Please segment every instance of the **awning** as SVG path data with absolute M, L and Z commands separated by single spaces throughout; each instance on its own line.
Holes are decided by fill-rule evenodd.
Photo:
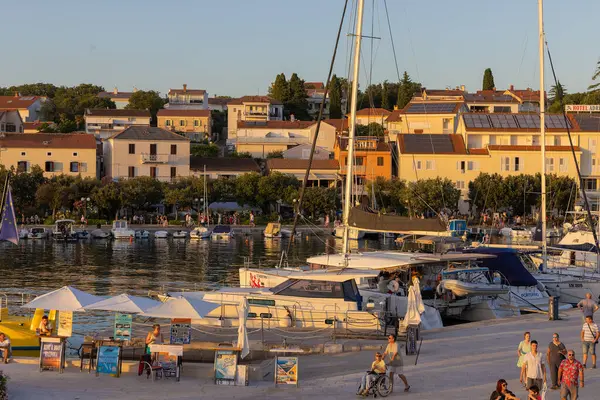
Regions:
M 318 173 L 314 174 L 317 180 L 338 180 L 339 178 L 340 177 L 336 174 L 325 174 Z

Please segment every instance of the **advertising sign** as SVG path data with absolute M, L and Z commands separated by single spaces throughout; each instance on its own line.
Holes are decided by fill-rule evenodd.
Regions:
M 171 325 L 170 344 L 191 344 L 191 319 L 171 319 Z
M 60 338 L 43 338 L 40 347 L 40 359 L 39 361 L 40 371 L 46 369 L 53 369 L 58 370 L 62 372 L 62 363 L 64 352 L 64 347 L 63 343 Z
M 216 350 L 215 352 L 214 373 L 215 371 L 215 382 L 218 384 L 232 385 L 235 382 L 237 365 L 237 353 L 231 350 Z
M 275 384 L 285 384 L 298 385 L 298 357 L 281 357 L 279 355 L 276 359 L 275 372 Z
M 565 105 L 565 111 L 568 112 L 600 112 L 600 105 Z
M 131 339 L 132 325 L 132 314 L 124 314 L 116 313 L 115 317 L 114 332 L 114 339 L 117 340 L 129 341 Z
M 119 369 L 120 347 L 116 346 L 100 346 L 98 350 L 97 363 L 97 375 L 101 373 L 106 374 L 119 375 Z
M 60 311 L 59 314 L 57 336 L 64 337 L 72 337 L 73 313 L 70 311 Z

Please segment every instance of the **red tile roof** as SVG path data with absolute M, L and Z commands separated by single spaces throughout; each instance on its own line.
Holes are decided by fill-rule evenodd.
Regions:
M 43 124 L 47 124 L 51 126 L 53 126 L 56 124 L 52 121 L 36 121 L 34 122 L 23 122 L 23 129 L 26 130 L 38 130 Z
M 535 91 L 530 88 L 524 90 L 514 89 L 509 89 L 505 92 L 509 92 L 523 101 L 538 102 L 539 104 L 540 98 L 540 91 Z
M 402 116 L 401 118 L 402 112 L 402 110 L 393 110 L 386 120 L 388 122 L 401 122 L 402 120 Z
M 306 170 L 308 166 L 308 160 L 300 159 L 267 159 L 267 168 L 270 170 L 274 169 L 279 170 Z M 313 159 L 311 166 L 311 170 L 321 170 L 328 169 L 336 171 L 339 169 L 339 164 L 337 160 L 329 160 L 331 159 L 321 160 Z
M 272 121 L 238 121 L 237 125 L 238 129 L 305 129 L 317 123 L 314 121 Z
M 424 92 L 429 96 L 460 96 L 464 95 L 465 92 L 461 90 L 455 89 L 429 89 L 423 88 L 422 92 Z
M 217 97 L 213 97 L 208 99 L 208 104 L 211 105 L 219 105 L 224 106 L 228 104 L 228 102 L 232 101 L 234 99 L 228 98 Z
M 324 89 L 325 87 L 324 83 L 322 82 L 305 82 L 304 87 L 307 89 Z
M 0 109 L 4 110 L 11 109 L 24 109 L 29 107 L 41 98 L 38 96 L 0 96 Z
M 491 151 L 540 151 L 542 146 L 536 145 L 537 146 L 518 145 L 488 145 L 488 149 Z M 571 146 L 552 146 L 546 145 L 546 151 L 553 151 L 557 152 L 564 151 L 571 151 Z M 581 151 L 579 146 L 575 146 L 573 147 L 576 152 Z
M 158 111 L 157 116 L 160 117 L 210 117 L 210 110 L 190 109 L 174 109 L 168 108 L 170 109 L 162 109 Z
M 146 117 L 150 118 L 151 116 L 149 110 L 124 109 L 86 109 L 85 114 L 86 115 L 104 117 Z
M 245 103 L 265 103 L 278 105 L 283 104 L 281 101 L 273 99 L 268 96 L 244 96 L 240 98 L 231 100 L 226 104 L 237 105 L 241 105 Z
M 96 149 L 96 140 L 94 135 L 90 134 L 54 134 L 38 133 L 36 134 L 5 134 L 5 136 L 0 138 L 0 146 L 12 148 L 56 148 L 79 149 Z
M 489 155 L 489 152 L 487 148 L 470 148 L 472 149 L 468 149 L 469 154 L 476 155 Z
M 357 111 L 356 114 L 358 116 L 389 116 L 392 112 L 388 110 L 381 108 L 364 108 L 362 109 Z M 347 116 L 350 116 L 350 113 L 348 113 Z
M 168 95 L 176 95 L 174 94 L 181 95 L 203 95 L 207 92 L 205 90 L 197 89 L 185 89 L 185 91 L 182 87 L 182 89 L 170 89 L 168 93 Z
M 345 119 L 325 119 L 321 122 L 326 123 L 330 125 L 335 127 L 335 128 L 338 133 L 346 131 L 346 133 L 349 129 L 349 120 L 344 118 Z

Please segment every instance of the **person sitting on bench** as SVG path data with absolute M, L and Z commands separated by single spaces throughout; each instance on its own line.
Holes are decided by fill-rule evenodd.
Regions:
M 2 361 L 6 364 L 8 364 L 8 360 L 11 355 L 11 346 L 10 339 L 2 332 L 0 332 L 0 354 L 2 357 Z

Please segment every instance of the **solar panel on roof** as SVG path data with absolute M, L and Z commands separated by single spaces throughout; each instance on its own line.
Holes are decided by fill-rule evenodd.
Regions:
M 454 150 L 452 142 L 448 135 L 404 135 L 404 141 L 405 151 L 408 153 L 452 153 Z
M 519 128 L 515 120 L 513 115 L 497 114 L 490 114 L 489 118 L 493 127 L 501 129 L 512 129 Z
M 539 129 L 540 127 L 540 119 L 538 115 L 528 114 L 517 114 L 516 113 L 515 118 L 520 128 L 529 129 Z
M 431 114 L 440 113 L 450 113 L 454 111 L 456 104 L 454 103 L 415 103 L 410 105 L 406 111 L 406 113 L 433 113 Z
M 546 128 L 565 129 L 567 128 L 567 124 L 565 123 L 565 119 L 563 115 L 547 115 L 545 119 L 545 124 Z M 570 122 L 566 121 L 568 122 L 568 126 L 570 129 L 571 125 Z
M 487 115 L 483 114 L 464 114 L 463 116 L 465 124 L 467 128 L 490 128 L 492 127 Z

